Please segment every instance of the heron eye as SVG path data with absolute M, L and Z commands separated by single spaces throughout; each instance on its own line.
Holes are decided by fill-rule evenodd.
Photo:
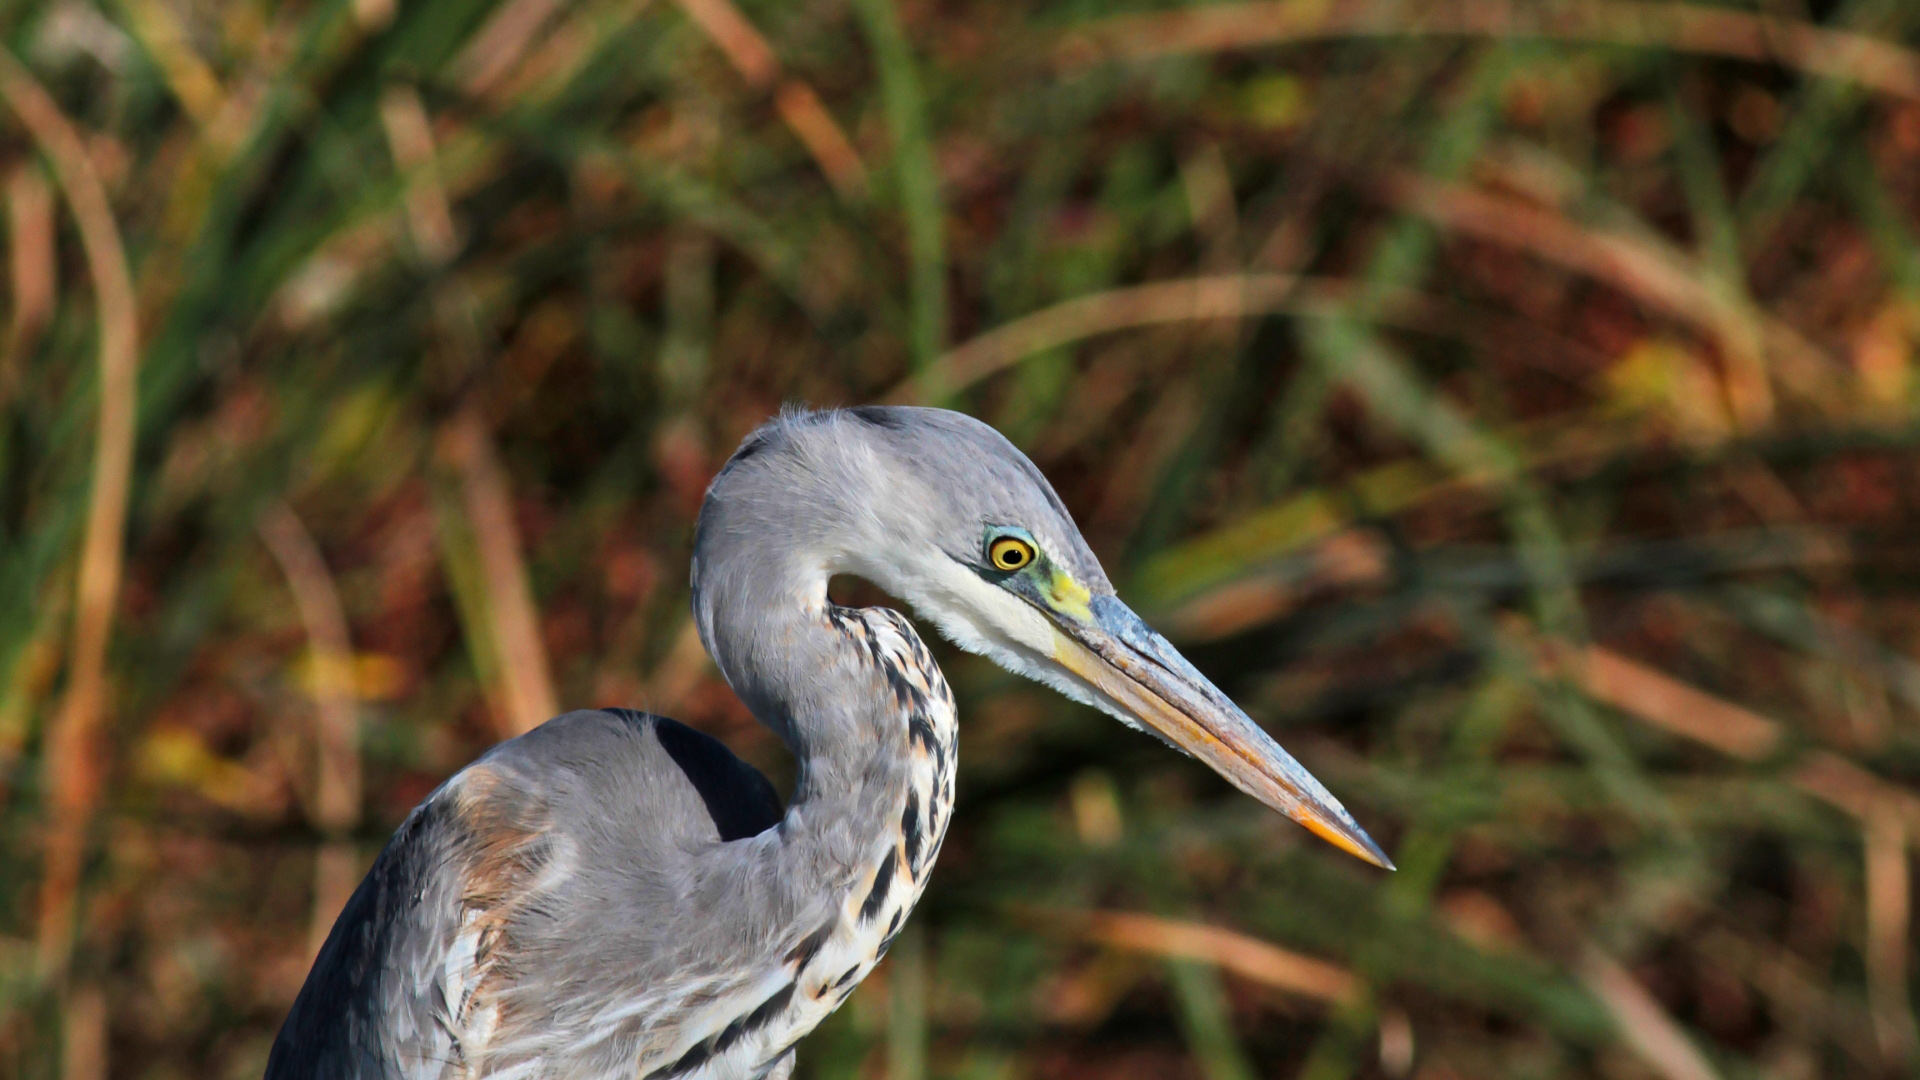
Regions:
M 1034 548 L 1023 540 L 1010 537 L 1003 537 L 992 542 L 988 552 L 989 560 L 995 569 L 1003 571 L 1016 571 L 1024 568 L 1032 562 L 1035 556 Z

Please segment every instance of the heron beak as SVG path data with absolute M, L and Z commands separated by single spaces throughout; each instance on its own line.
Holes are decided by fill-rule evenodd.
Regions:
M 1203 762 L 1246 793 L 1286 815 L 1335 846 L 1374 865 L 1391 870 L 1394 864 L 1326 788 L 1167 642 L 1115 596 L 1091 596 L 1070 579 L 1061 583 L 1057 574 L 1053 587 L 1040 598 L 1055 616 L 1055 660 L 1128 714 Z

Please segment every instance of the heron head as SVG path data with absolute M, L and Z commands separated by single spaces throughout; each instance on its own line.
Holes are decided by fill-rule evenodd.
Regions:
M 859 575 L 905 601 L 958 645 L 1153 734 L 1206 763 L 1231 783 L 1354 856 L 1391 869 L 1387 856 L 1325 788 L 1170 644 L 1122 602 L 1050 484 L 1025 455 L 992 427 L 957 412 L 927 408 L 871 407 L 785 417 L 762 431 L 779 442 L 783 461 L 759 481 L 765 488 L 804 493 L 809 506 L 833 505 L 821 532 L 796 538 L 820 562 L 822 595 L 827 574 Z

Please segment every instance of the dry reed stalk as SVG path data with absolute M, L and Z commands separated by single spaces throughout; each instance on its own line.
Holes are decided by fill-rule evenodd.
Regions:
M 352 830 L 359 822 L 362 784 L 354 672 L 348 625 L 333 578 L 314 540 L 290 506 L 281 501 L 269 509 L 258 524 L 258 532 L 287 580 L 307 639 L 312 662 L 312 691 L 319 715 L 315 731 L 316 761 L 315 816 L 318 827 L 332 834 Z
M 63 1007 L 60 1070 L 61 1080 L 108 1080 L 108 1009 L 104 992 L 96 985 L 86 983 L 73 987 Z
M 1866 896 L 1866 958 L 1869 1010 L 1882 1059 L 1889 1075 L 1904 1073 L 1914 1053 L 1914 1020 L 1908 989 L 1909 928 L 1911 919 L 1911 875 L 1907 850 L 1909 825 L 1896 800 L 1882 797 L 1875 802 L 1864 823 Z
M 1893 812 L 1903 821 L 1909 842 L 1920 842 L 1920 797 L 1900 786 L 1885 780 L 1836 753 L 1820 750 L 1804 754 L 1792 777 L 1794 785 L 1865 822 L 1875 813 Z
M 1411 1019 L 1405 1011 L 1397 1007 L 1388 1006 L 1381 1011 L 1379 1021 L 1378 1058 L 1382 1072 L 1394 1080 L 1398 1080 L 1411 1074 L 1417 1048 L 1415 1034 Z
M 1782 726 L 1742 707 L 1673 678 L 1649 666 L 1600 646 L 1590 645 L 1578 651 L 1562 650 L 1558 666 L 1588 697 L 1646 721 L 1669 732 L 1713 748 L 1732 757 L 1750 761 L 1766 758 L 1782 744 Z
M 806 148 L 841 197 L 850 200 L 863 199 L 868 189 L 868 175 L 859 153 L 810 85 L 797 79 L 788 79 L 774 93 L 774 105 L 784 121 Z
M 1785 728 L 1779 723 L 1675 679 L 1651 667 L 1595 645 L 1580 649 L 1565 643 L 1546 643 L 1543 648 L 1544 666 L 1572 682 L 1588 696 L 1661 729 L 1747 762 L 1762 761 L 1777 751 L 1785 741 Z M 1792 777 L 1793 785 L 1868 824 L 1878 815 L 1892 815 L 1900 824 L 1907 843 L 1920 841 L 1920 797 L 1829 750 L 1814 750 L 1802 754 Z
M 1342 968 L 1231 930 L 1136 913 L 1047 911 L 1038 913 L 1043 919 L 1069 927 L 1083 939 L 1111 947 L 1169 958 L 1209 962 L 1250 982 L 1320 1001 L 1333 1002 L 1349 997 L 1357 985 L 1352 975 Z
M 683 10 L 724 55 L 749 86 L 757 92 L 772 92 L 775 108 L 843 199 L 863 198 L 868 190 L 868 174 L 858 152 L 809 84 L 795 77 L 784 77 L 778 59 L 764 37 L 729 0 L 677 0 Z
M 351 0 L 353 13 L 356 25 L 365 33 L 377 32 L 391 23 L 397 11 L 397 0 Z
M 499 6 L 453 62 L 449 69 L 465 93 L 474 97 L 486 96 L 519 62 L 540 30 L 560 8 L 562 0 L 510 0 Z
M 4 354 L 0 356 L 0 402 L 10 399 L 24 375 L 24 366 L 53 314 L 57 293 L 57 263 L 54 196 L 37 162 L 26 162 L 16 166 L 6 183 L 10 278 L 12 287 L 12 318 L 7 334 Z
M 406 219 L 420 257 L 431 266 L 440 266 L 452 259 L 459 245 L 447 192 L 439 173 L 431 124 L 418 91 L 408 85 L 390 86 L 381 97 L 380 114 L 393 159 L 406 180 Z
M 1389 196 L 1405 210 L 1419 215 L 1446 230 L 1528 254 L 1617 289 L 1653 309 L 1684 322 L 1720 347 L 1728 362 L 1728 397 L 1744 427 L 1751 429 L 1770 423 L 1774 410 L 1766 369 L 1769 357 L 1779 363 L 1778 375 L 1805 398 L 1822 401 L 1832 398 L 1835 364 L 1796 330 L 1781 321 L 1725 295 L 1684 254 L 1661 243 L 1655 236 L 1588 228 L 1547 207 L 1402 174 L 1388 185 Z
M 1288 310 L 1340 290 L 1325 283 L 1308 283 L 1291 275 L 1251 274 L 1188 278 L 1117 289 L 1064 301 L 986 332 L 940 356 L 919 373 L 898 384 L 883 397 L 890 403 L 929 402 L 963 389 L 1034 354 L 1089 337 L 1125 329 L 1198 320 L 1230 320 Z
M 757 90 L 769 89 L 778 77 L 780 65 L 770 45 L 746 17 L 728 0 L 680 0 L 680 6 L 723 54 L 748 84 Z
M 499 718 L 502 738 L 526 732 L 559 712 L 513 509 L 508 477 L 495 452 L 487 423 L 478 405 L 470 404 L 449 421 L 443 432 L 443 449 L 460 474 L 466 512 L 476 541 L 486 595 L 485 603 L 501 684 L 497 697 L 507 713 Z
M 1203 593 L 1179 605 L 1159 619 L 1169 633 L 1181 641 L 1215 641 L 1279 619 L 1316 591 L 1329 588 L 1360 586 L 1385 581 L 1391 567 L 1391 552 L 1381 538 L 1358 529 L 1343 529 L 1304 548 L 1285 570 L 1253 576 Z
M 1521 4 L 1508 0 L 1441 0 L 1414 8 L 1396 3 L 1326 3 L 1315 0 L 1284 0 L 1194 7 L 1167 14 L 1118 16 L 1084 25 L 1067 34 L 1055 48 L 1056 60 L 1074 68 L 1105 59 L 1135 59 L 1360 37 L 1473 37 L 1543 39 L 1578 43 L 1651 47 L 1781 66 L 1865 87 L 1893 97 L 1920 101 L 1920 56 L 1892 42 L 1779 17 L 1688 3 L 1588 2 L 1577 4 Z
M 361 819 L 362 769 L 353 657 L 347 621 L 334 580 L 312 536 L 289 505 L 278 501 L 258 522 L 258 532 L 288 583 L 307 639 L 311 665 L 311 691 L 316 706 L 313 823 L 325 838 L 316 858 L 309 954 L 315 954 L 355 886 L 357 866 L 350 835 Z
M 82 138 L 48 94 L 10 52 L 0 48 L 0 92 L 47 157 L 74 215 L 98 303 L 99 367 L 97 441 L 76 594 L 75 621 L 67 691 L 45 739 L 43 766 L 49 806 L 45 864 L 39 899 L 37 959 L 41 977 L 55 985 L 64 982 L 71 955 L 75 904 L 88 827 L 104 773 L 103 747 L 97 746 L 109 695 L 106 653 L 123 570 L 123 547 L 135 441 L 138 334 L 136 296 L 124 248 L 108 195 Z
M 959 391 L 1046 350 L 1112 332 L 1193 321 L 1236 321 L 1254 316 L 1280 314 L 1319 316 L 1342 314 L 1356 289 L 1346 281 L 1285 274 L 1231 274 L 1177 279 L 1121 288 L 1068 299 L 983 333 L 945 353 L 886 392 L 880 400 L 894 404 L 926 404 Z M 1432 330 L 1441 307 L 1431 298 L 1404 289 L 1388 292 L 1384 309 L 1371 314 L 1378 321 Z
M 567 87 L 610 35 L 634 24 L 648 8 L 653 0 L 587 0 L 573 5 L 565 18 L 541 27 L 518 61 L 485 92 L 492 101 L 525 109 L 547 104 Z
M 1718 1080 L 1718 1074 L 1661 1004 L 1631 974 L 1596 948 L 1589 946 L 1583 956 L 1580 971 L 1583 980 L 1608 1010 L 1629 1048 L 1668 1080 Z

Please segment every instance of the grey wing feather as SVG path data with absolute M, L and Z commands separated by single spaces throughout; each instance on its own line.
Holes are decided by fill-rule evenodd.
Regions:
M 440 965 L 457 916 L 457 897 L 442 872 L 449 831 L 445 804 L 431 798 L 416 809 L 394 835 L 337 919 L 271 1050 L 265 1080 L 409 1080 L 423 1074 L 421 1057 L 452 1048 L 434 1018 L 445 1006 L 432 998 L 432 971 Z M 408 1062 L 395 1052 L 398 1045 L 416 1048 Z M 423 1075 L 438 1076 L 437 1065 Z

